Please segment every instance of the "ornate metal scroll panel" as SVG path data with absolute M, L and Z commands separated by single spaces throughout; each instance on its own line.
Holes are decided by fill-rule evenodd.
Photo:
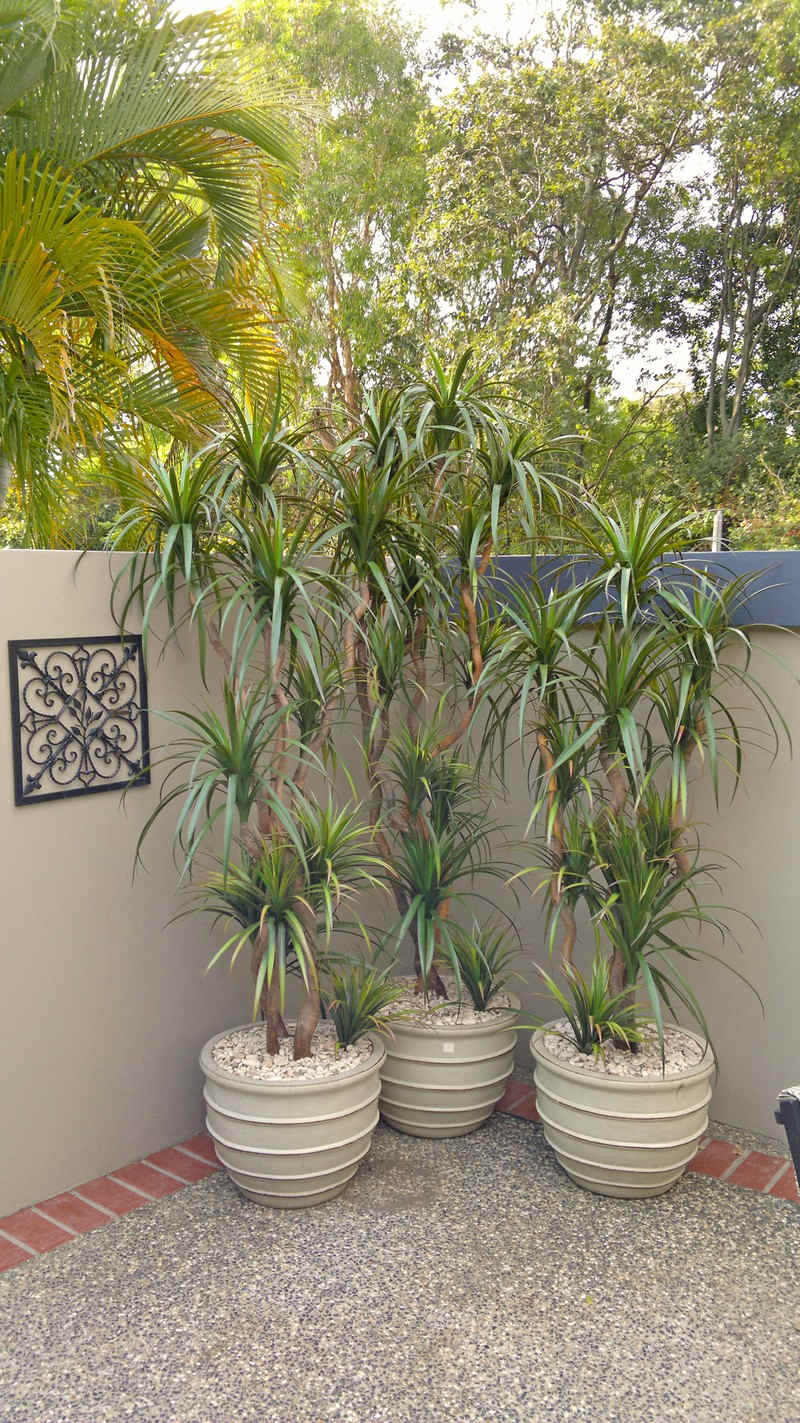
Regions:
M 17 806 L 149 783 L 149 735 L 146 676 L 140 635 L 98 637 L 16 640 L 9 642 L 10 675 L 15 791 Z

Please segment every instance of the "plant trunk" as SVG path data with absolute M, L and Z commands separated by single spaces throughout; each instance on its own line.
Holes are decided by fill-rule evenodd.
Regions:
M 564 859 L 564 845 L 562 817 L 558 805 L 558 787 L 556 778 L 552 773 L 554 757 L 544 732 L 539 729 L 536 734 L 537 745 L 548 781 L 547 787 L 548 805 L 548 821 L 551 826 L 553 865 L 553 870 L 550 880 L 550 898 L 554 908 L 561 905 L 560 914 L 563 924 L 563 934 L 561 946 L 561 959 L 562 967 L 566 972 L 573 967 L 573 955 L 577 934 L 575 916 L 570 906 L 562 899 L 561 873 Z
M 280 1040 L 289 1035 L 280 1011 L 280 993 L 277 974 L 273 974 L 273 978 L 269 983 L 265 982 L 261 991 L 260 1006 L 261 1015 L 266 1025 L 266 1051 L 271 1057 L 278 1053 Z M 255 980 L 263 956 L 266 951 L 266 943 L 260 933 L 253 944 L 251 963 L 251 970 Z
M 673 832 L 673 857 L 678 872 L 683 875 L 689 875 L 691 868 L 691 863 L 684 845 L 684 837 L 686 829 L 686 821 L 681 812 L 680 803 L 675 804 L 671 818 L 671 828 Z M 701 740 L 705 738 L 706 732 L 706 724 L 705 717 L 701 714 L 697 720 L 696 733 Z M 684 768 L 687 775 L 690 760 L 694 750 L 695 742 L 689 742 L 684 753 Z
M 264 989 L 262 995 L 262 1010 L 266 1023 L 266 1038 L 267 1052 L 270 1056 L 274 1056 L 278 1053 L 280 1040 L 288 1035 L 286 1027 L 280 1011 L 280 995 L 277 975 L 273 973 L 273 979 Z
M 447 989 L 435 966 L 432 966 L 429 976 L 428 987 L 435 997 L 447 999 Z M 424 994 L 425 986 L 422 976 L 418 955 L 415 954 L 415 967 L 417 975 L 414 992 L 418 995 Z
M 477 621 L 477 610 L 469 582 L 463 582 L 459 590 L 461 605 L 466 618 L 471 658 L 470 678 L 472 691 L 460 722 L 440 740 L 436 748 L 437 755 L 449 749 L 463 738 L 469 730 L 477 705 L 475 691 L 484 666 Z M 484 575 L 490 562 L 493 550 L 493 543 L 490 539 L 481 552 L 480 559 L 476 572 L 478 580 Z
M 619 951 L 615 950 L 612 956 L 609 975 L 609 988 L 612 995 L 617 995 L 623 993 L 627 985 L 627 977 L 625 959 Z
M 561 917 L 564 922 L 564 929 L 561 947 L 561 961 L 562 969 L 567 972 L 573 968 L 573 955 L 577 934 L 577 929 L 575 917 L 571 907 L 564 901 L 561 908 Z
M 426 673 L 424 655 L 425 640 L 427 629 L 427 617 L 424 612 L 417 615 L 409 642 L 409 648 L 414 674 L 415 686 L 408 705 L 406 720 L 409 733 L 413 738 L 417 736 L 420 724 L 419 713 L 426 694 Z
M 610 813 L 616 816 L 621 815 L 625 807 L 629 788 L 627 777 L 619 761 L 605 748 L 601 747 L 599 753 L 600 763 L 606 775 L 611 793 L 611 800 L 608 809 Z
M 609 975 L 609 990 L 614 995 L 618 995 L 634 987 L 634 983 L 629 978 L 626 960 L 619 950 L 615 950 L 611 959 Z M 614 1045 L 619 1049 L 635 1054 L 639 1049 L 639 1045 L 622 1036 L 613 1038 Z
M 436 998 L 447 998 L 447 989 L 435 965 L 432 963 L 428 978 L 428 988 Z M 416 936 L 414 932 L 415 948 L 415 970 L 416 974 L 415 993 L 419 995 L 423 993 L 425 989 L 422 973 L 418 945 L 416 941 Z M 441 917 L 446 918 L 449 911 L 449 902 L 442 906 Z M 437 931 L 436 937 L 438 941 L 439 936 Z
M 311 1047 L 313 1036 L 321 1017 L 320 991 L 316 980 L 308 990 L 298 1013 L 295 1030 L 294 1041 L 294 1060 L 300 1060 L 311 1056 Z

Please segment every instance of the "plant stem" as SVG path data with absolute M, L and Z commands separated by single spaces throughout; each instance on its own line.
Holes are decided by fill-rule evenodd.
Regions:
M 564 901 L 561 883 L 561 874 L 565 853 L 562 818 L 558 808 L 558 790 L 557 779 L 552 773 L 554 758 L 545 733 L 539 728 L 536 733 L 537 745 L 547 778 L 548 820 L 549 832 L 552 838 L 554 866 L 550 881 L 550 898 L 554 907 L 561 905 L 560 916 L 564 926 L 561 948 L 561 962 L 564 969 L 572 968 L 573 956 L 577 933 L 575 917 L 570 905 Z
M 611 792 L 610 813 L 616 816 L 620 815 L 624 809 L 627 799 L 629 787 L 627 778 L 618 760 L 611 756 L 607 747 L 601 746 L 599 750 L 599 759 L 608 781 Z
M 311 984 L 307 990 L 306 995 L 300 1007 L 297 1018 L 294 1037 L 294 1061 L 310 1057 L 312 1053 L 312 1039 L 321 1017 L 320 994 L 315 968 Z
M 682 875 L 688 875 L 691 870 L 691 863 L 683 843 L 683 838 L 686 828 L 686 818 L 681 814 L 680 803 L 676 801 L 671 818 L 671 826 L 673 833 L 673 856 L 677 870 Z M 683 752 L 684 773 L 688 772 L 689 762 L 695 748 L 696 741 L 691 741 Z M 701 714 L 697 720 L 697 735 L 701 738 L 705 735 L 706 727 L 705 717 Z
M 470 649 L 470 679 L 472 691 L 467 706 L 457 727 L 440 740 L 436 749 L 438 755 L 447 750 L 463 738 L 469 729 L 478 704 L 475 694 L 475 689 L 483 671 L 484 663 L 477 623 L 477 611 L 470 580 L 462 580 L 459 590 L 460 601 L 466 617 Z M 491 558 L 493 543 L 490 539 L 482 551 L 475 578 L 481 578 L 485 573 Z

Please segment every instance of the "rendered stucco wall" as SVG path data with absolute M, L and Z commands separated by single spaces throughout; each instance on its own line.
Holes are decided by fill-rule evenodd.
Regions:
M 217 1030 L 248 1018 L 250 1010 L 247 965 L 233 977 L 221 966 L 204 975 L 212 941 L 204 921 L 193 918 L 166 925 L 179 907 L 167 825 L 156 828 L 144 851 L 147 870 L 131 882 L 134 849 L 140 828 L 156 801 L 157 783 L 130 791 L 124 808 L 116 791 L 15 808 L 13 789 L 7 639 L 102 635 L 115 631 L 109 611 L 109 559 L 102 553 L 88 554 L 77 569 L 73 552 L 1 551 L 0 556 L 0 884 L 2 962 L 0 1014 L 0 1215 L 63 1190 L 194 1133 L 202 1124 L 201 1076 L 196 1061 L 201 1046 Z M 153 643 L 148 658 L 150 706 L 170 709 L 202 700 L 202 688 L 191 666 L 173 646 L 159 662 L 160 645 Z M 166 723 L 151 715 L 151 740 L 156 745 L 170 734 Z

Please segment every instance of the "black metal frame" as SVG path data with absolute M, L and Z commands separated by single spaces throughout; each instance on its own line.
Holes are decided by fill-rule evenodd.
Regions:
M 800 1187 L 800 1084 L 792 1088 L 786 1089 L 779 1094 L 778 1101 L 778 1108 L 775 1113 L 775 1120 L 785 1128 L 797 1180 Z
M 140 634 L 77 638 L 67 637 L 8 640 L 9 653 L 15 805 L 24 806 L 65 798 L 150 784 L 150 754 L 147 679 Z M 30 762 L 30 739 L 49 724 L 68 733 L 58 745 L 48 736 L 52 752 L 37 776 L 25 775 L 23 756 L 23 736 L 28 735 L 26 750 Z M 60 699 L 61 706 L 51 716 L 30 706 L 25 714 L 20 715 L 25 689 L 21 683 L 20 670 L 34 666 L 44 689 L 44 698 Z M 78 765 L 70 781 L 61 788 L 38 793 L 36 782 L 41 782 L 67 748 L 73 746 L 79 752 Z M 107 779 L 98 776 L 98 783 L 86 781 L 93 767 L 88 755 L 93 743 L 100 743 L 107 757 L 116 757 L 123 774 Z M 119 744 L 119 738 L 105 733 L 106 724 L 126 720 L 137 733 L 136 749 L 141 751 L 138 761 Z M 71 674 L 49 669 L 37 662 L 35 649 L 49 648 L 71 660 Z M 121 675 L 135 676 L 136 697 L 129 704 L 130 715 L 124 715 L 124 706 L 115 706 L 113 696 L 120 696 L 118 684 Z M 98 688 L 87 686 L 87 675 L 94 652 L 106 650 L 114 665 L 93 671 L 92 677 L 102 677 Z M 59 718 L 69 711 L 79 723 L 71 728 Z M 73 655 L 77 651 L 87 655 L 76 662 Z M 115 658 L 113 649 L 122 649 L 123 657 Z M 108 706 L 102 699 L 112 690 Z M 71 783 L 78 778 L 85 782 L 76 787 Z M 135 660 L 136 674 L 129 664 Z

